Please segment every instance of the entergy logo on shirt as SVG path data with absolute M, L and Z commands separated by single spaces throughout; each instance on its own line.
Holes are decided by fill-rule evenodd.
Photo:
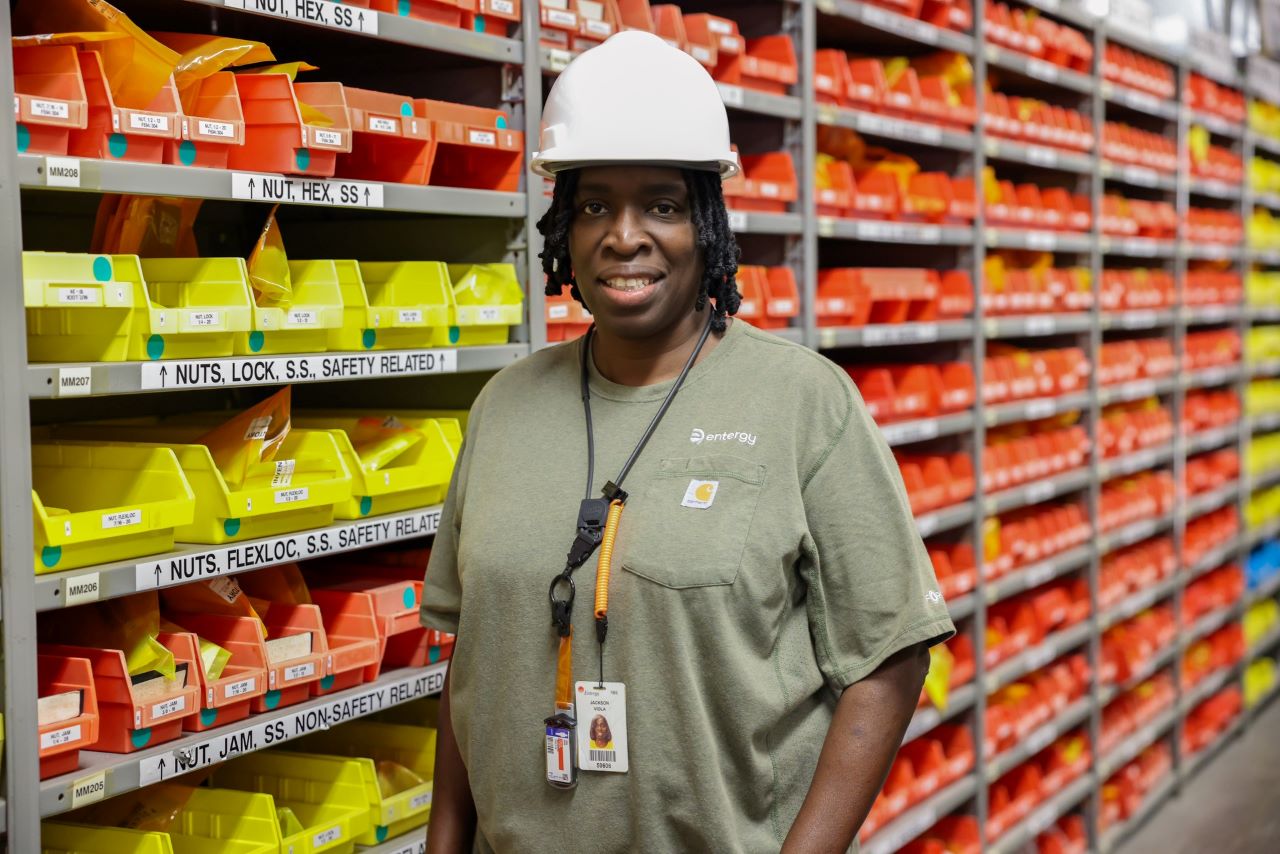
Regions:
M 729 442 L 736 441 L 744 445 L 754 446 L 757 441 L 757 435 L 743 431 L 714 433 L 708 433 L 700 428 L 693 428 L 691 435 L 691 444 L 700 445 L 706 442 Z

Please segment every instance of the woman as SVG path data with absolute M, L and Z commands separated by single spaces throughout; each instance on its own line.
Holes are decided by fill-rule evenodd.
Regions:
M 727 224 L 720 181 L 738 170 L 723 106 L 713 81 L 695 61 L 647 33 L 626 32 L 575 59 L 550 92 L 534 171 L 556 178 L 551 210 L 541 219 L 548 293 L 567 287 L 592 313 L 596 327 L 582 339 L 544 350 L 499 373 L 477 397 L 426 575 L 423 624 L 459 634 L 441 706 L 429 851 L 841 852 L 848 850 L 881 784 L 915 707 L 928 663 L 927 647 L 954 633 L 891 455 L 846 374 L 818 354 L 735 321 L 737 247 Z M 608 714 L 617 761 L 605 762 L 587 746 L 585 721 Z
M 598 750 L 610 750 L 614 748 L 613 737 L 607 719 L 602 715 L 596 715 L 591 722 L 590 737 L 591 747 Z

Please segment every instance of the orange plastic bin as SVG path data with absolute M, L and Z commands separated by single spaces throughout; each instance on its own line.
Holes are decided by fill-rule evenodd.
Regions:
M 245 145 L 231 148 L 228 166 L 232 169 L 330 178 L 335 174 L 337 154 L 350 152 L 352 147 L 351 122 L 342 85 L 338 83 L 294 83 L 287 74 L 241 74 L 237 80 L 245 122 Z M 302 118 L 299 101 L 323 113 L 330 120 L 328 125 L 306 123 Z
M 252 700 L 265 694 L 267 687 L 266 661 L 262 646 L 254 644 L 231 644 L 236 634 L 228 630 L 238 624 L 245 624 L 245 632 L 258 631 L 257 622 L 251 618 L 211 616 L 208 622 L 201 621 L 197 635 L 190 619 L 184 616 L 177 619 L 181 625 L 194 631 L 160 634 L 162 642 L 200 661 L 198 636 L 226 648 L 232 655 L 217 679 L 208 679 L 202 666 L 197 668 L 195 683 L 198 689 L 198 712 L 184 719 L 184 729 L 189 732 L 197 732 L 246 719 L 249 715 Z
M 182 119 L 182 140 L 169 140 L 166 144 L 165 163 L 214 168 L 227 168 L 231 148 L 244 145 L 244 122 L 236 76 L 233 72 L 222 71 L 205 78 L 181 93 Z
M 117 106 L 110 91 L 101 56 L 97 51 L 83 50 L 77 53 L 88 104 L 88 119 L 84 129 L 70 131 L 68 154 L 79 157 L 157 163 L 163 162 L 167 141 L 178 139 L 181 134 L 180 117 L 181 109 L 176 89 L 171 78 L 145 109 L 131 109 Z
M 99 716 L 91 662 L 87 658 L 40 654 L 37 658 L 38 670 L 38 697 L 42 699 L 63 693 L 78 692 L 80 696 L 79 713 L 74 717 L 39 725 L 40 778 L 44 779 L 77 770 L 79 763 L 79 750 L 93 747 L 99 736 Z
M 425 185 L 429 181 L 436 145 L 431 124 L 412 99 L 393 94 L 346 87 L 345 92 L 352 125 L 352 146 L 350 152 L 338 156 L 336 174 L 342 177 L 376 181 Z
M 385 639 L 381 636 L 373 598 L 369 593 L 327 589 L 312 590 L 312 600 L 320 609 L 324 621 L 327 650 L 326 676 L 312 685 L 312 695 L 319 696 L 374 680 L 379 676 Z
M 76 46 L 59 46 L 14 46 L 13 51 L 15 95 L 15 118 L 17 122 L 17 149 L 19 153 L 67 155 L 71 130 L 86 128 L 88 119 L 88 104 Z
M 437 144 L 435 161 L 431 171 L 430 183 L 434 185 L 513 192 L 518 189 L 523 159 L 524 136 L 522 132 L 508 129 L 508 118 L 504 111 L 417 98 L 415 107 L 419 114 L 432 121 Z

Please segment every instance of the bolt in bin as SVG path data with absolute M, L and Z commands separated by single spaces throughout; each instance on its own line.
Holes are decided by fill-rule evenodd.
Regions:
M 307 261 L 288 261 L 292 286 L 291 302 L 286 306 L 274 307 L 253 306 L 253 331 L 235 333 L 234 352 L 238 355 L 290 354 L 322 352 L 327 349 L 330 332 L 341 328 L 345 318 L 341 284 L 335 262 L 330 260 L 311 260 Z
M 436 157 L 429 182 L 433 185 L 510 192 L 518 191 L 523 159 L 524 133 L 507 129 L 510 120 L 503 111 L 417 98 L 414 109 L 432 121 L 437 142 Z
M 91 661 L 85 658 L 42 654 L 37 656 L 38 682 L 40 779 L 44 779 L 74 771 L 79 767 L 79 751 L 94 746 L 99 735 L 99 715 Z M 59 694 L 62 702 L 74 704 L 75 714 L 56 714 Z M 46 706 L 52 706 L 50 715 L 46 716 Z M 68 696 L 75 694 L 74 701 Z
M 141 263 L 148 302 L 136 307 L 128 358 L 134 360 L 154 360 L 164 358 L 207 358 L 233 355 L 235 334 L 252 332 L 254 303 L 244 260 L 239 258 L 177 258 L 173 259 L 144 259 Z
M 17 123 L 17 152 L 50 155 L 67 155 L 71 129 L 85 129 L 88 121 L 88 102 L 76 47 L 71 45 L 29 46 L 16 45 L 12 48 L 15 95 L 15 119 Z
M 448 343 L 460 346 L 503 344 L 509 341 L 511 328 L 523 322 L 523 294 L 513 265 L 502 263 L 489 264 L 452 264 L 447 267 L 453 283 L 454 320 L 448 334 Z
M 376 721 L 360 720 L 350 722 L 342 727 L 305 736 L 296 743 L 298 750 L 357 759 L 364 769 L 366 798 L 370 806 L 371 829 L 356 842 L 362 845 L 373 845 L 397 837 L 425 824 L 429 818 L 432 800 L 436 733 L 434 728 Z M 381 762 L 394 762 L 416 774 L 423 782 L 393 794 L 385 795 L 381 792 L 376 764 Z
M 212 774 L 211 786 L 267 793 L 273 797 L 277 807 L 288 807 L 302 824 L 303 830 L 283 837 L 281 850 L 299 854 L 316 854 L 323 851 L 350 851 L 354 840 L 368 831 L 371 823 L 364 785 L 364 777 L 360 763 L 353 760 L 339 760 L 278 751 L 265 751 L 248 755 L 217 767 Z
M 174 680 L 158 676 L 138 683 L 130 676 L 124 650 L 41 643 L 39 654 L 88 659 L 92 665 L 94 686 L 99 712 L 99 736 L 92 749 L 103 752 L 129 753 L 179 738 L 183 729 L 183 719 L 197 711 L 198 690 L 195 686 L 195 669 L 201 667 L 199 659 L 186 658 L 182 649 L 160 641 L 173 653 L 177 672 Z
M 84 128 L 72 130 L 69 139 L 68 154 L 79 157 L 157 163 L 163 162 L 167 141 L 181 138 L 180 118 L 181 109 L 176 88 L 171 78 L 148 105 L 140 110 L 115 105 L 100 53 L 94 50 L 80 50 L 78 56 L 88 104 L 88 118 Z
M 430 175 L 435 153 L 436 140 L 432 132 L 432 124 L 415 106 L 413 100 L 398 95 L 348 87 L 345 91 L 352 122 L 352 146 L 349 153 L 338 155 L 337 174 L 342 177 L 376 181 L 425 185 Z
M 193 84 L 180 92 L 182 112 L 181 119 L 181 140 L 166 141 L 165 163 L 214 168 L 227 168 L 231 149 L 245 144 L 245 125 L 237 82 L 237 75 L 229 71 L 219 71 Z
M 139 259 L 131 255 L 99 255 L 71 253 L 23 252 L 23 282 L 28 334 L 28 357 L 31 362 L 80 362 L 123 361 L 127 356 L 137 306 L 145 301 L 146 290 Z
M 240 721 L 248 717 L 252 700 L 265 694 L 267 687 L 266 661 L 261 647 L 243 644 L 236 647 L 225 647 L 232 655 L 217 679 L 208 679 L 202 665 L 195 668 L 194 683 L 198 690 L 197 696 L 198 712 L 184 719 L 184 731 L 199 732 L 219 726 Z M 183 656 L 197 662 L 201 661 L 198 632 L 161 632 L 160 639 L 166 646 L 182 650 Z M 255 631 L 259 630 L 257 621 L 249 617 L 227 618 L 247 623 Z M 187 628 L 184 618 L 175 618 L 177 622 Z M 217 640 L 203 636 L 205 640 L 224 645 Z
M 294 412 L 291 419 L 292 427 L 325 431 L 331 435 L 352 478 L 352 496 L 339 505 L 335 514 L 339 519 L 359 519 L 371 515 L 382 515 L 437 504 L 443 500 L 456 460 L 456 449 L 451 443 L 442 422 L 433 418 L 396 417 L 402 424 L 420 433 L 420 439 L 384 467 L 368 468 L 363 465 L 350 437 L 357 430 L 362 414 L 338 411 Z
M 34 568 L 36 575 L 170 551 L 174 547 L 175 531 L 191 524 L 197 501 L 173 451 L 155 446 L 120 446 L 97 439 L 92 442 L 33 443 L 32 464 L 34 535 Z
M 238 74 L 237 82 L 245 123 L 245 143 L 231 148 L 228 166 L 232 169 L 328 178 L 334 176 L 338 154 L 350 152 L 352 148 L 351 120 L 341 83 L 296 83 L 286 74 Z M 311 123 L 304 119 L 298 102 L 303 103 L 327 117 L 329 124 Z

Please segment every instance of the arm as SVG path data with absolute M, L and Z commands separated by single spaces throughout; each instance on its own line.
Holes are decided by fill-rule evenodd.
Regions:
M 914 712 L 929 665 L 929 653 L 925 644 L 914 644 L 891 657 L 867 677 L 847 687 L 842 694 L 824 743 L 812 783 L 782 849 L 785 854 L 843 854 L 847 851 L 884 782 Z
M 427 840 L 427 854 L 468 854 L 472 849 L 476 820 L 475 807 L 470 790 L 468 774 L 460 754 L 452 725 L 450 703 L 450 685 L 451 671 L 447 671 L 440 703 L 434 772 L 433 797 Z

